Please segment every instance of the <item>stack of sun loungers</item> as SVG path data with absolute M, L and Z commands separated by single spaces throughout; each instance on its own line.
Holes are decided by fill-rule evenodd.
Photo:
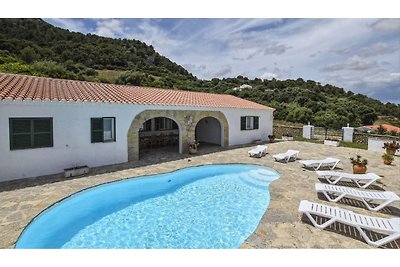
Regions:
M 362 215 L 346 209 L 312 202 L 305 200 L 301 200 L 299 207 L 299 211 L 306 215 L 314 226 L 319 229 L 323 229 L 336 222 L 348 225 L 356 228 L 367 243 L 374 246 L 381 246 L 400 238 L 400 218 L 386 218 Z M 315 189 L 318 193 L 322 193 L 329 202 L 337 202 L 343 198 L 347 198 L 360 200 L 368 210 L 375 211 L 381 210 L 392 202 L 400 200 L 400 197 L 393 192 L 385 191 L 368 191 L 345 186 L 341 186 L 335 185 L 340 181 L 349 181 L 353 182 L 360 188 L 364 189 L 368 187 L 381 178 L 374 173 L 360 174 L 355 174 L 327 171 L 316 171 L 317 176 L 324 179 L 328 182 L 324 184 L 320 183 L 315 184 Z M 387 236 L 377 240 L 373 240 L 367 235 L 366 231 L 370 231 L 380 233 Z M 314 217 L 323 217 L 328 220 L 323 223 L 318 223 Z

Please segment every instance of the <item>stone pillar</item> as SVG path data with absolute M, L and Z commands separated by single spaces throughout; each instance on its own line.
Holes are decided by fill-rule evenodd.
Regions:
M 343 133 L 343 141 L 352 142 L 353 142 L 354 127 L 353 129 L 353 127 L 349 127 L 349 124 L 347 124 L 347 127 L 342 127 Z
M 303 138 L 308 139 L 313 139 L 314 137 L 314 126 L 309 123 L 308 125 L 304 125 L 303 128 Z

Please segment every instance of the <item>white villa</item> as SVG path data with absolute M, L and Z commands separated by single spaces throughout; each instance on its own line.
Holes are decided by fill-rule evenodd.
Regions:
M 186 153 L 192 140 L 223 146 L 230 146 L 268 140 L 268 135 L 272 134 L 274 109 L 229 95 L 214 94 L 185 91 L 87 82 L 0 73 L 0 181 L 10 180 L 59 173 L 68 168 L 85 165 L 93 167 L 140 160 L 140 150 L 145 147 L 160 146 L 176 146 L 177 153 Z
M 247 84 L 243 84 L 238 87 L 234 87 L 233 90 L 236 91 L 242 91 L 244 89 L 252 89 L 252 86 Z

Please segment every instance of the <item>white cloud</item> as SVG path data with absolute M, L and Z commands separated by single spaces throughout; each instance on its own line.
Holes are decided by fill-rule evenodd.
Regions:
M 378 42 L 365 47 L 357 48 L 348 48 L 350 47 L 340 49 L 333 51 L 342 56 L 356 55 L 364 57 L 370 57 L 393 53 L 397 51 L 399 47 L 396 47 L 388 43 L 384 42 Z
M 273 43 L 267 45 L 264 49 L 264 55 L 269 55 L 273 54 L 280 55 L 284 53 L 289 49 L 292 47 L 288 46 L 287 46 L 283 44 L 278 44 L 277 42 L 273 42 Z
M 260 77 L 262 79 L 266 79 L 271 80 L 272 78 L 276 78 L 275 79 L 279 76 L 277 74 L 269 72 L 267 72 L 263 73 Z
M 333 64 L 329 64 L 321 69 L 326 72 L 331 71 L 353 70 L 360 71 L 367 70 L 372 68 L 376 68 L 378 65 L 376 61 L 372 60 L 366 60 L 357 56 L 355 56 L 345 61 Z
M 362 81 L 368 85 L 368 87 L 373 88 L 379 88 L 397 86 L 400 94 L 400 73 L 376 73 L 376 74 L 364 77 Z
M 215 71 L 213 72 L 213 76 L 216 77 L 224 77 L 232 72 L 232 67 L 228 65 L 225 65 L 219 68 Z
M 124 35 L 124 29 L 123 24 L 121 20 L 113 19 L 101 19 L 96 22 L 96 28 L 94 33 L 101 36 L 113 38 L 118 37 L 122 35 Z
M 378 55 L 389 54 L 394 52 L 398 50 L 399 49 L 389 44 L 381 42 L 379 42 L 375 44 L 368 47 L 362 48 L 359 53 L 359 55 L 366 57 L 376 56 Z
M 205 72 L 207 68 L 206 65 L 187 64 L 183 64 L 185 65 L 181 65 L 190 72 L 193 73 L 201 73 Z
M 373 30 L 381 32 L 399 32 L 400 30 L 400 19 L 398 18 L 392 18 L 390 19 L 380 19 L 370 25 Z
M 87 32 L 87 30 L 83 21 L 78 20 L 74 19 L 62 18 L 48 18 L 50 19 L 45 19 L 45 21 L 51 24 L 61 28 L 67 29 L 71 31 L 85 33 Z

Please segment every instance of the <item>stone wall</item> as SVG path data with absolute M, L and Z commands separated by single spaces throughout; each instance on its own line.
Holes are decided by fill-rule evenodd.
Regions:
M 290 134 L 294 137 L 298 136 L 302 136 L 303 132 L 303 128 L 301 127 L 296 126 L 278 125 L 274 125 L 273 128 L 273 134 L 276 136 L 281 136 L 284 134 Z
M 195 139 L 195 131 L 197 123 L 202 119 L 206 117 L 212 117 L 218 120 L 221 124 L 221 130 L 223 130 L 223 139 L 222 146 L 228 146 L 229 142 L 229 127 L 228 122 L 224 114 L 219 111 L 207 111 L 185 110 L 145 110 L 135 117 L 132 122 L 128 132 L 128 160 L 130 161 L 139 160 L 139 130 L 144 122 L 150 119 L 158 117 L 165 117 L 171 119 L 176 122 L 179 128 L 179 153 L 188 153 L 189 143 Z
M 353 142 L 358 143 L 368 144 L 368 138 L 370 137 L 379 138 L 387 140 L 395 140 L 400 141 L 400 137 L 393 136 L 387 135 L 381 135 L 371 134 L 359 132 L 355 132 L 353 136 Z

